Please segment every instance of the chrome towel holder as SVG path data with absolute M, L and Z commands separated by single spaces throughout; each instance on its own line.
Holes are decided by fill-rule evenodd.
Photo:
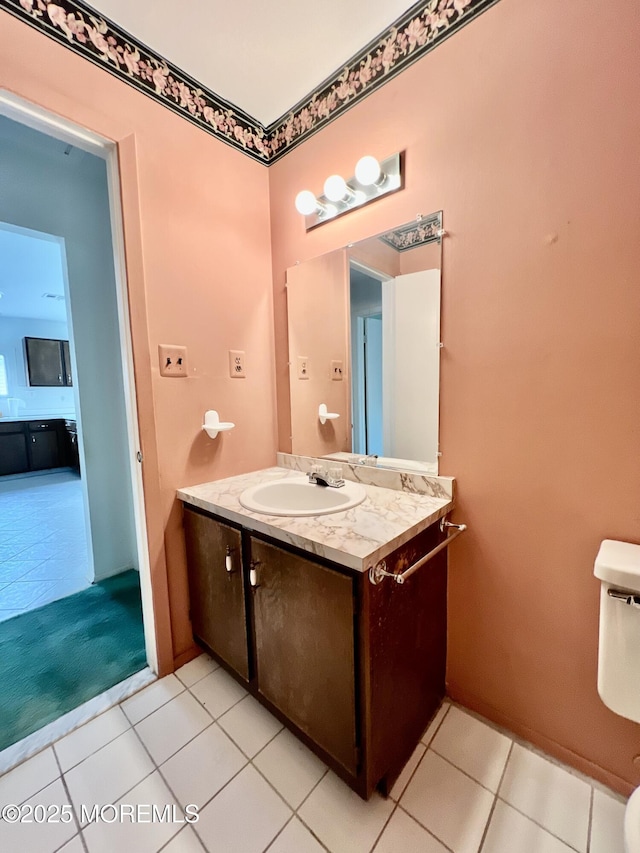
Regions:
M 369 568 L 369 580 L 374 585 L 378 585 L 387 577 L 391 578 L 398 584 L 403 584 L 407 578 L 429 561 L 437 554 L 451 543 L 458 536 L 467 529 L 467 524 L 458 524 L 447 521 L 445 517 L 440 520 L 440 530 L 443 532 L 453 527 L 454 532 L 448 536 L 441 542 L 425 555 L 414 563 L 402 573 L 396 573 L 387 571 L 385 559 L 381 560 L 375 565 Z

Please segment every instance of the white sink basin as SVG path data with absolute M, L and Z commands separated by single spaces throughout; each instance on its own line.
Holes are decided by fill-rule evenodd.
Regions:
M 254 512 L 278 516 L 314 516 L 344 511 L 358 505 L 364 500 L 366 493 L 362 486 L 348 481 L 340 488 L 326 487 L 310 483 L 306 478 L 296 478 L 261 484 L 248 488 L 238 497 L 242 506 Z

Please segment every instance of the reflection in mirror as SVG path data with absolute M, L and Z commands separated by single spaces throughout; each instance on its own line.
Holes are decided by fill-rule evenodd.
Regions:
M 383 234 L 298 265 L 287 271 L 287 287 L 292 439 L 292 453 L 311 456 L 330 456 L 351 462 L 437 473 L 440 328 L 440 289 L 442 217 L 441 211 Z M 320 423 L 317 410 L 321 404 L 340 417 Z

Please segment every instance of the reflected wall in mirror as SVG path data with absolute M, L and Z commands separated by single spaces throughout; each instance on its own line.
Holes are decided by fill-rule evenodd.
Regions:
M 441 250 L 442 211 L 295 266 L 287 270 L 287 287 L 292 453 L 314 456 L 336 455 L 344 461 L 437 473 L 438 451 Z M 321 404 L 339 417 L 321 423 L 317 412 Z

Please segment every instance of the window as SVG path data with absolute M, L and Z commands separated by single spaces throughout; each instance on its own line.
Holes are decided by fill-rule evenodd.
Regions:
M 8 389 L 6 368 L 4 355 L 0 355 L 0 396 L 8 396 Z

